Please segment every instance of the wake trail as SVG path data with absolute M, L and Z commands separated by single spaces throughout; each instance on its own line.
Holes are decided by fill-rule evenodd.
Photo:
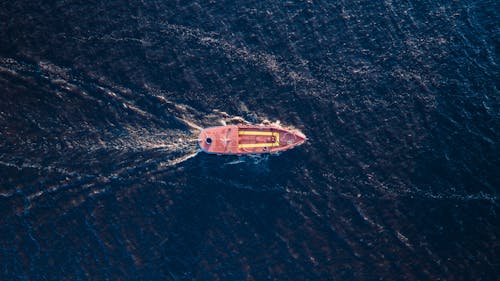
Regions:
M 165 162 L 160 163 L 159 167 L 161 168 L 170 167 L 177 165 L 190 159 L 196 156 L 200 151 L 201 150 L 196 150 L 196 151 L 178 158 Z
M 59 66 L 48 61 L 42 61 L 37 64 L 27 63 L 10 58 L 0 57 L 0 78 L 14 76 L 21 85 L 39 88 L 48 97 L 33 110 L 26 101 L 37 98 L 32 92 L 23 92 L 25 99 L 15 104 L 18 111 L 30 112 L 44 138 L 34 134 L 0 134 L 4 139 L 4 151 L 0 159 L 0 165 L 16 169 L 16 175 L 5 181 L 17 181 L 33 169 L 37 170 L 34 180 L 40 183 L 35 185 L 24 182 L 0 191 L 0 196 L 11 197 L 18 192 L 29 202 L 23 210 L 28 211 L 54 196 L 74 207 L 91 198 L 112 190 L 111 184 L 116 181 L 132 181 L 139 177 L 172 169 L 197 156 L 200 151 L 197 144 L 199 134 L 204 128 L 218 125 L 264 123 L 270 123 L 265 116 L 257 117 L 242 103 L 243 113 L 250 116 L 252 120 L 216 109 L 207 112 L 169 99 L 173 93 L 145 84 L 142 90 L 134 91 L 118 85 L 104 77 L 87 76 L 68 68 Z M 17 113 L 8 107 L 0 116 L 0 125 L 11 126 Z M 105 126 L 100 125 L 100 117 L 108 120 Z M 30 124 L 30 120 L 24 118 L 23 123 Z M 52 111 L 50 115 L 45 114 L 46 109 Z M 209 40 L 211 45 L 217 43 Z

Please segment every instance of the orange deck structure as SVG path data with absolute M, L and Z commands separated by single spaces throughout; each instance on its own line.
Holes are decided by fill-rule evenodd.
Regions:
M 273 126 L 253 125 L 231 125 L 229 126 L 222 126 L 206 128 L 201 132 L 198 140 L 201 149 L 205 152 L 215 154 L 241 155 L 248 154 L 274 153 L 286 150 L 302 144 L 306 141 L 305 135 L 298 131 Z

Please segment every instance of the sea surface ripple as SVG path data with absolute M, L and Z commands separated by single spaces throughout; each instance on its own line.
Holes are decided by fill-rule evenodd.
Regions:
M 0 280 L 495 280 L 500 276 L 499 251 L 500 121 L 498 48 L 499 44 L 499 2 L 487 0 L 355 1 L 100 1 L 1 1 L 0 5 Z M 278 122 L 285 126 L 293 126 L 308 135 L 308 143 L 275 157 L 220 157 L 199 153 L 196 141 L 200 128 L 222 124 Z

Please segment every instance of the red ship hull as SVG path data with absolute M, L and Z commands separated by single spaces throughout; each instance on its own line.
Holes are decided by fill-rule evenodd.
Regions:
M 216 154 L 238 155 L 251 154 L 274 153 L 290 149 L 294 147 L 302 144 L 306 141 L 306 137 L 300 132 L 296 130 L 290 130 L 283 128 L 272 126 L 240 125 L 233 125 L 229 126 L 223 126 L 207 128 L 200 133 L 199 140 L 199 146 L 204 152 Z

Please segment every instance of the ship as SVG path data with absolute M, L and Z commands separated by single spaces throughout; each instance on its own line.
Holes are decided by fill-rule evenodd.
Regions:
M 276 153 L 290 149 L 303 144 L 307 139 L 305 135 L 296 129 L 290 129 L 269 125 L 229 125 L 223 126 L 210 127 L 202 130 L 198 139 L 199 145 L 202 151 L 212 154 L 225 155 L 238 155 L 255 154 Z

